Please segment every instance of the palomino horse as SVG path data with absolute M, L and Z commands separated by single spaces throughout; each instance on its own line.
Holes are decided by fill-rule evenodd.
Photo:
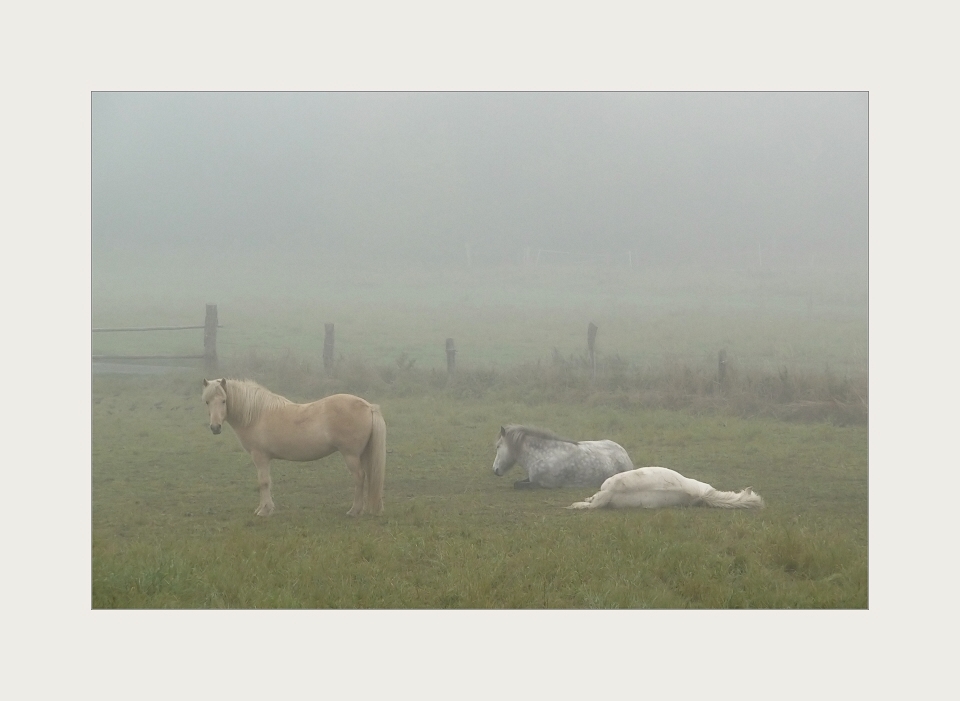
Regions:
M 758 509 L 764 506 L 763 499 L 749 487 L 739 492 L 725 492 L 716 490 L 711 485 L 686 477 L 668 468 L 652 466 L 639 468 L 618 474 L 604 481 L 599 492 L 583 501 L 572 504 L 568 509 L 625 508 L 629 507 L 654 508 L 677 506 L 707 506 L 732 509 Z
M 607 440 L 578 442 L 562 438 L 547 430 L 517 425 L 502 426 L 496 445 L 496 455 L 493 466 L 494 473 L 500 477 L 517 462 L 527 471 L 527 479 L 514 482 L 515 489 L 533 486 L 551 488 L 574 486 L 598 486 L 606 479 L 620 472 L 633 469 L 633 465 L 625 450 L 615 442 Z
M 353 395 L 338 394 L 307 404 L 297 404 L 249 380 L 219 379 L 211 381 L 204 379 L 202 397 L 208 408 L 211 432 L 219 434 L 224 420 L 232 426 L 242 446 L 251 456 L 257 469 L 260 491 L 260 503 L 254 514 L 267 517 L 275 510 L 271 494 L 270 461 L 276 459 L 295 461 L 314 461 L 339 451 L 355 478 L 354 501 L 347 515 L 358 516 L 365 510 L 375 514 L 382 513 L 386 449 L 386 428 L 379 407 Z

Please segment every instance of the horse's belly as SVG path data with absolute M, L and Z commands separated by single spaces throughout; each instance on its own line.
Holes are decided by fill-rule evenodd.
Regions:
M 319 460 L 336 452 L 336 448 L 327 448 L 321 449 L 311 446 L 295 447 L 285 446 L 275 451 L 275 457 L 279 459 L 291 461 L 303 462 Z
M 632 490 L 628 491 L 615 491 L 610 503 L 613 508 L 662 508 L 693 505 L 698 498 L 679 490 L 649 490 L 639 491 Z
M 531 474 L 528 473 L 528 479 L 533 483 L 544 488 L 590 487 L 595 488 L 600 486 L 609 475 L 605 473 L 596 471 L 592 472 L 587 472 L 575 470 L 569 470 L 560 472 L 549 472 L 543 471 Z
M 318 460 L 327 456 L 336 451 L 336 447 L 325 441 L 320 441 L 308 434 L 301 433 L 287 436 L 272 435 L 261 443 L 261 449 L 275 459 L 302 462 Z
M 560 488 L 568 486 L 579 486 L 572 483 L 574 476 L 563 473 L 549 472 L 541 470 L 537 471 L 528 470 L 528 477 L 530 482 L 540 487 L 549 489 Z

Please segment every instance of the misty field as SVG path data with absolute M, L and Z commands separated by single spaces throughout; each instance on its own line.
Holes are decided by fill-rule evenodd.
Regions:
M 749 277 L 709 281 L 710 294 L 699 294 L 697 279 L 624 281 L 598 275 L 573 283 L 527 270 L 523 284 L 507 273 L 491 279 L 462 274 L 468 285 L 412 274 L 388 284 L 374 278 L 342 294 L 328 279 L 311 298 L 192 292 L 162 303 L 95 287 L 94 327 L 200 322 L 204 300 L 220 304 L 221 375 L 250 377 L 298 402 L 345 390 L 380 404 L 387 424 L 388 453 L 384 516 L 348 518 L 353 482 L 337 453 L 317 463 L 273 462 L 275 514 L 266 520 L 252 515 L 257 503 L 256 471 L 230 428 L 213 437 L 200 396 L 201 368 L 150 375 L 94 374 L 92 388 L 92 606 L 98 608 L 861 608 L 868 606 L 868 497 L 865 285 L 860 281 Z M 562 509 L 593 490 L 513 490 L 521 467 L 498 479 L 492 472 L 493 441 L 504 423 L 536 424 L 577 439 L 609 438 L 623 444 L 636 466 L 663 465 L 727 491 L 752 486 L 768 503 L 759 513 L 705 509 L 575 512 Z M 198 352 L 200 334 L 126 334 L 119 338 L 94 335 L 94 352 Z M 336 322 L 338 363 L 328 374 L 320 363 L 324 322 Z M 587 321 L 599 325 L 596 377 L 584 356 Z M 457 376 L 447 379 L 443 357 L 444 338 L 455 337 L 459 351 Z M 723 387 L 716 378 L 719 349 L 728 351 L 730 373 Z M 306 287 L 305 277 L 291 276 L 292 289 Z

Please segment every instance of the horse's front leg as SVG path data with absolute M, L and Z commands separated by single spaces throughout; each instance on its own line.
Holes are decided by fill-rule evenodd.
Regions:
M 268 516 L 273 512 L 274 508 L 271 492 L 270 458 L 258 451 L 252 451 L 251 455 L 255 464 L 257 471 L 260 495 L 260 502 L 258 507 L 255 511 L 255 515 L 262 516 Z

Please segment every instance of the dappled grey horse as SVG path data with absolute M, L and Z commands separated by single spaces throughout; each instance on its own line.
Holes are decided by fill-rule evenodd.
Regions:
M 610 440 L 592 441 L 574 441 L 563 438 L 547 430 L 518 425 L 501 426 L 496 446 L 496 455 L 492 471 L 500 477 L 515 464 L 519 463 L 527 472 L 527 478 L 514 483 L 514 488 L 535 487 L 553 488 L 577 486 L 591 486 L 598 487 L 609 477 L 635 468 L 622 446 Z

